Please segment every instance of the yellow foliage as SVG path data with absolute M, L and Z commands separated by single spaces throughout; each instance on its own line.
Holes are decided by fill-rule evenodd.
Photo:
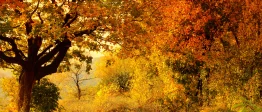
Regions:
M 115 56 L 113 54 L 107 55 L 97 62 L 96 65 L 97 70 L 95 71 L 95 75 L 101 78 L 100 88 L 96 95 L 95 99 L 93 103 L 94 107 L 102 109 L 98 111 L 106 111 L 119 108 L 122 104 L 123 108 L 135 111 L 135 110 L 140 109 L 150 111 L 158 111 L 166 109 L 160 106 L 164 105 L 159 102 L 161 100 L 166 101 L 167 96 L 172 102 L 181 98 L 185 99 L 187 98 L 183 95 L 184 89 L 183 85 L 177 83 L 171 75 L 175 75 L 170 68 L 168 68 L 164 62 L 165 58 L 156 53 L 157 52 L 145 58 L 143 57 L 122 59 Z M 129 73 L 130 77 L 130 86 L 129 84 L 130 89 L 128 91 L 123 93 L 119 92 L 120 89 L 118 83 L 110 82 L 114 80 L 110 78 L 116 78 L 118 74 L 124 72 Z M 110 81 L 108 82 L 105 85 L 105 81 Z M 164 104 L 169 106 L 169 103 Z M 124 100 L 126 102 L 120 102 Z M 129 104 L 132 103 L 132 105 Z
M 4 92 L 5 94 L 6 92 L 7 97 L 5 98 L 5 102 L 9 104 L 5 107 L 4 107 L 5 109 L 3 110 L 8 111 L 14 112 L 17 111 L 17 105 L 18 89 L 18 80 L 17 82 L 15 77 L 10 77 L 12 78 L 4 78 L 0 79 L 1 81 L 0 80 L 1 84 L 0 85 Z

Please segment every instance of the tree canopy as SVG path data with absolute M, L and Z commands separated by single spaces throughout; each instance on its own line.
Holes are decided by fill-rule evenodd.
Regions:
M 69 71 L 70 59 L 75 59 L 84 62 L 90 63 L 89 51 L 110 51 L 109 58 L 102 61 L 98 69 L 102 87 L 97 91 L 106 96 L 111 96 L 106 92 L 113 90 L 112 92 L 129 95 L 131 99 L 139 105 L 144 105 L 149 102 L 158 107 L 155 111 L 165 106 L 164 110 L 199 111 L 201 107 L 218 106 L 217 111 L 229 111 L 240 106 L 233 106 L 241 101 L 250 104 L 261 104 L 262 90 L 262 83 L 258 80 L 262 79 L 261 71 L 262 45 L 261 28 L 262 2 L 258 0 L 247 0 L 243 1 L 235 0 L 219 0 L 215 1 L 199 0 L 85 0 L 49 0 L 1 0 L 0 10 L 0 66 L 3 68 L 8 68 L 20 70 L 19 79 L 20 89 L 18 106 L 20 110 L 29 111 L 29 103 L 31 96 L 32 88 L 36 80 L 39 80 L 47 75 L 61 71 Z M 146 96 L 139 96 L 138 94 L 140 89 L 145 91 Z M 182 93 L 177 93 L 171 88 L 178 88 Z M 158 90 L 163 94 L 151 94 Z M 222 106 L 215 101 L 221 102 L 226 101 Z M 128 68 L 128 65 L 135 68 Z M 239 97 L 243 97 L 242 101 Z

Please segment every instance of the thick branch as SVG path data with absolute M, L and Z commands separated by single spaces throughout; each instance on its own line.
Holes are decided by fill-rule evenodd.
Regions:
M 53 45 L 50 45 L 44 49 L 39 55 L 38 53 L 37 59 L 41 58 L 49 49 L 53 47 Z
M 66 39 L 60 43 L 59 43 L 54 47 L 56 48 L 54 48 L 49 52 L 45 55 L 41 57 L 37 63 L 39 66 L 40 66 L 52 59 L 54 56 L 55 58 L 55 55 L 59 52 L 60 52 L 61 49 L 64 49 L 65 46 L 69 46 L 72 44 L 68 42 L 71 42 L 67 39 Z M 40 57 L 40 55 L 37 56 Z
M 2 36 L 1 34 L 0 36 L 0 40 L 7 42 L 12 46 L 12 50 L 15 54 L 15 57 L 14 57 L 17 62 L 16 63 L 21 65 L 25 62 L 24 61 L 22 58 L 24 55 L 21 50 L 19 50 L 14 40 L 10 38 Z M 2 56 L 5 57 L 6 55 L 1 51 Z M 1 56 L 0 58 L 2 58 Z M 5 61 L 7 61 L 6 59 Z
M 60 47 L 59 52 L 56 56 L 51 63 L 51 64 L 48 65 L 43 67 L 40 67 L 38 75 L 36 77 L 37 81 L 38 80 L 45 76 L 50 74 L 55 73 L 57 72 L 57 68 L 58 68 L 60 64 L 63 60 L 68 50 L 71 45 L 71 44 L 70 40 L 66 40 L 68 39 L 65 40 L 61 43 L 63 43 L 63 46 Z
M 18 58 L 6 56 L 1 50 L 0 52 L 0 59 L 3 59 L 5 62 L 10 63 L 15 63 L 20 64 L 18 60 L 16 59 Z
M 70 26 L 70 24 L 71 24 L 77 19 L 78 15 L 77 12 L 74 17 L 66 24 L 66 26 Z
M 20 56 L 21 57 L 20 53 L 22 52 L 22 51 L 18 49 L 16 44 L 14 40 L 10 38 L 6 37 L 0 35 L 0 40 L 8 42 L 12 47 L 12 51 L 14 52 L 16 56 Z
M 70 14 L 66 14 L 66 18 L 65 16 L 63 27 L 68 26 L 66 27 L 70 27 L 71 24 L 77 19 L 78 15 L 77 12 L 74 17 L 73 16 L 72 20 Z M 71 20 L 70 21 L 70 19 L 71 19 Z

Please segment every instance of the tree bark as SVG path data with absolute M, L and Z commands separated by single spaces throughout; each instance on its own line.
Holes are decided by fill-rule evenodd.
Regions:
M 78 79 L 76 84 L 77 88 L 77 94 L 78 100 L 80 100 L 82 95 L 81 94 L 81 89 L 79 85 L 79 81 Z
M 19 91 L 18 108 L 19 112 L 29 112 L 30 110 L 30 105 L 32 89 L 35 82 L 35 80 L 34 76 L 35 78 L 34 74 L 35 76 L 34 70 L 23 70 L 23 72 L 21 74 L 19 85 Z

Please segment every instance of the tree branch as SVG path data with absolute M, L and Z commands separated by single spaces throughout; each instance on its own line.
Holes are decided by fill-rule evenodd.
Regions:
M 19 49 L 18 49 L 16 44 L 13 39 L 6 37 L 5 37 L 1 35 L 0 36 L 0 40 L 8 42 L 12 47 L 12 52 L 13 50 L 16 56 L 20 56 L 20 54 Z
M 79 81 L 83 81 L 88 80 L 96 79 L 96 77 L 92 78 L 84 79 L 80 79 Z
M 36 12 L 39 6 L 40 2 L 40 0 L 38 0 L 37 6 L 36 7 L 32 13 L 30 14 L 29 19 L 31 19 L 33 14 Z
M 67 39 L 66 39 L 62 42 L 61 42 L 63 46 L 59 47 L 58 51 L 59 50 L 58 54 L 55 57 L 51 63 L 52 64 L 46 65 L 48 66 L 40 67 L 42 66 L 38 64 L 38 66 L 40 69 L 39 68 L 39 73 L 37 74 L 36 79 L 38 80 L 45 76 L 50 74 L 55 73 L 57 72 L 57 68 L 58 68 L 60 64 L 63 60 L 68 50 L 71 45 L 71 41 Z
M 22 63 L 18 61 L 16 57 L 12 57 L 6 56 L 1 50 L 0 52 L 0 59 L 3 59 L 5 62 L 10 63 L 15 63 L 21 65 L 22 65 Z
M 39 18 L 41 22 L 42 25 L 44 22 L 42 18 L 41 17 L 40 12 L 37 13 Z
M 63 27 L 68 26 L 66 27 L 70 27 L 71 24 L 77 19 L 78 15 L 78 13 L 76 13 L 74 17 L 73 16 L 72 20 L 70 14 L 66 14 L 65 19 L 64 17 L 64 22 Z M 70 19 L 71 19 L 71 20 L 70 21 Z
M 239 48 L 239 44 L 240 44 L 236 33 L 234 32 L 233 31 L 233 35 L 235 39 L 237 45 Z
M 48 50 L 52 47 L 54 46 L 52 45 L 50 45 L 44 49 L 39 55 L 38 53 L 37 59 L 41 58 L 47 51 Z
M 52 59 L 54 57 L 55 57 L 56 54 L 62 50 L 60 49 L 64 49 L 65 46 L 70 46 L 71 44 L 71 42 L 67 39 L 66 39 L 60 43 L 59 43 L 54 47 L 56 48 L 53 48 L 50 52 L 45 55 L 41 57 L 37 63 L 39 66 L 40 66 Z M 41 55 L 44 53 L 40 53 Z M 40 57 L 40 55 L 37 56 Z
M 70 76 L 73 80 L 75 83 L 76 85 L 77 83 L 76 79 L 72 76 Z
M 24 63 L 24 59 L 23 61 L 22 57 L 25 56 L 22 51 L 18 49 L 17 45 L 14 40 L 15 39 L 7 38 L 9 37 L 5 37 L 1 35 L 0 36 L 0 40 L 7 42 L 12 46 L 12 50 L 15 54 L 15 58 L 14 56 L 15 61 L 18 61 L 16 63 L 21 65 Z M 4 52 L 1 51 L 1 55 L 2 55 L 4 60 L 7 61 L 8 61 L 8 58 L 6 57 L 9 57 L 5 55 Z M 1 56 L 0 58 L 2 58 Z M 10 56 L 9 58 L 11 58 Z M 7 60 L 5 60 L 6 58 Z
M 29 18 L 25 24 L 26 28 L 26 32 L 28 36 L 29 34 L 32 30 L 32 23 L 34 23 L 32 19 L 33 14 L 36 12 L 39 6 L 40 2 L 40 0 L 38 0 L 37 6 L 36 7 L 33 11 L 29 16 Z

